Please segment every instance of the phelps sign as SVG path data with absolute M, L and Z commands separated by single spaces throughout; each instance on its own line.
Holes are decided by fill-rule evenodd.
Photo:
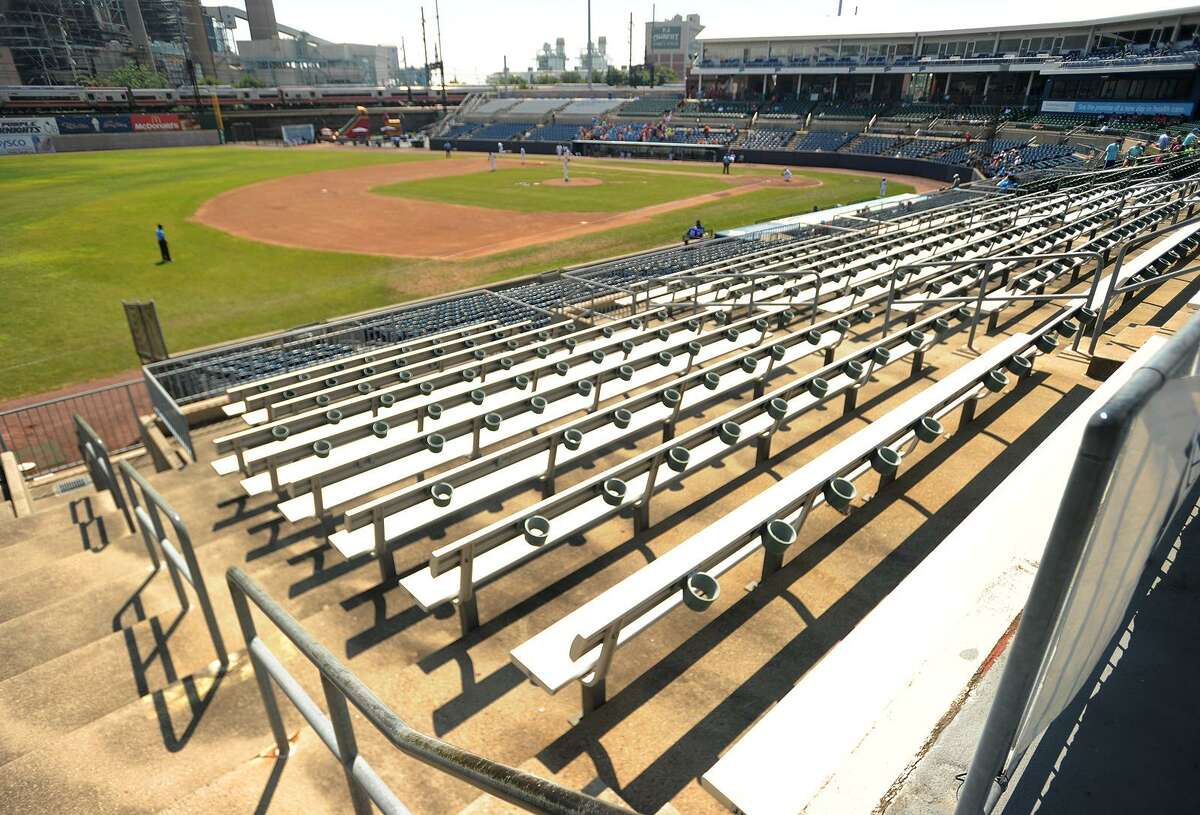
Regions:
M 651 24 L 651 51 L 676 51 L 681 48 L 682 36 L 682 26 L 678 24 Z

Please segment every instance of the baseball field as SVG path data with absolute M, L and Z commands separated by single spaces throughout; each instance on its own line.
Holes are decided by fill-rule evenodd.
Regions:
M 696 219 L 719 229 L 876 197 L 878 177 L 802 170 L 786 185 L 773 168 L 739 167 L 727 178 L 713 165 L 576 159 L 566 185 L 557 160 L 503 156 L 494 173 L 480 154 L 445 159 L 440 153 L 317 147 L 293 149 L 223 147 L 4 157 L 0 167 L 0 401 L 133 371 L 137 367 L 120 303 L 122 299 L 155 299 L 170 350 L 178 351 L 553 268 L 672 243 Z M 153 230 L 161 222 L 170 241 L 173 263 L 160 264 Z M 888 192 L 910 192 L 913 187 L 893 180 Z

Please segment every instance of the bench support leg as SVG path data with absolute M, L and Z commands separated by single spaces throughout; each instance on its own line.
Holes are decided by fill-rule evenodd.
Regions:
M 650 505 L 649 500 L 643 500 L 636 508 L 634 512 L 634 530 L 635 534 L 640 534 L 649 528 L 650 524 Z
M 460 599 L 456 601 L 460 623 L 460 629 L 462 636 L 466 636 L 479 626 L 479 617 L 476 596 L 472 593 L 467 599 Z
M 398 582 L 398 575 L 396 571 L 392 554 L 386 548 L 380 552 L 377 558 L 379 565 L 382 583 L 389 588 Z
M 915 352 L 914 351 L 910 373 L 910 377 L 916 377 L 920 373 L 924 366 L 925 351 L 923 349 Z
M 764 551 L 764 556 L 761 576 L 759 582 L 760 585 L 781 568 L 783 563 L 783 553 L 773 553 Z
M 824 351 L 824 360 L 823 365 L 827 365 L 831 364 L 834 358 L 835 348 L 834 346 L 829 346 Z
M 772 439 L 771 435 L 767 435 L 758 439 L 756 443 L 756 466 L 762 466 L 768 461 L 771 455 L 771 445 Z
M 958 430 L 963 431 L 966 427 L 974 418 L 978 403 L 978 398 L 970 398 L 963 404 L 960 417 Z
M 857 402 L 858 388 L 854 387 L 847 391 L 845 395 L 843 411 L 843 415 L 847 415 L 854 411 Z
M 581 683 L 581 710 L 583 715 L 594 711 L 604 704 L 606 700 L 606 681 L 603 677 L 590 684 L 585 682 Z

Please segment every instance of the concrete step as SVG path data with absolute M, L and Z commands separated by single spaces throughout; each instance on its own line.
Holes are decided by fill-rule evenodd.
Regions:
M 0 624 L 0 680 L 7 679 L 144 620 L 159 616 L 165 619 L 179 607 L 178 599 L 166 575 L 153 575 L 148 571 L 142 574 L 127 574 L 104 585 L 60 600 Z
M 150 557 L 144 546 L 139 548 L 133 545 L 142 541 L 128 537 L 128 545 L 112 546 L 101 552 L 86 551 L 53 561 L 33 570 L 0 581 L 0 624 L 43 607 L 51 605 L 62 599 L 103 587 L 111 581 L 133 574 L 147 576 L 152 568 Z
M 97 554 L 114 545 L 120 545 L 132 539 L 122 513 L 114 507 L 96 514 L 95 496 L 78 500 L 75 519 L 59 533 L 33 535 L 0 548 L 0 582 L 38 569 L 60 559 L 83 553 Z M 109 498 L 105 492 L 103 499 Z
M 0 681 L 0 766 L 64 736 L 68 733 L 195 672 L 211 674 L 216 668 L 215 654 L 202 616 L 195 610 L 185 614 L 177 612 L 155 616 L 42 663 L 18 675 Z
M 160 815 L 210 815 L 215 812 L 242 813 L 304 813 L 308 815 L 341 815 L 350 809 L 346 782 L 341 769 L 311 729 L 303 728 L 294 734 L 293 753 L 281 761 L 270 752 L 245 760 L 233 769 L 161 810 Z
M 528 810 L 506 802 L 490 795 L 483 794 L 459 811 L 459 815 L 520 815 Z M 522 763 L 517 769 L 568 788 L 575 786 L 551 770 L 535 757 Z M 595 780 L 580 790 L 607 803 L 633 811 L 621 798 L 599 779 Z
M 224 801 L 234 811 L 251 811 L 263 792 L 252 784 L 269 782 L 270 774 L 256 757 L 269 754 L 273 746 L 249 660 L 241 658 L 223 675 L 190 677 L 112 712 L 0 767 L 0 798 L 12 812 L 99 813 L 157 812 L 174 806 L 173 812 L 210 811 L 204 805 Z M 457 812 L 479 792 L 401 753 L 356 714 L 356 735 L 361 753 L 416 815 Z M 314 785 L 329 792 L 316 800 L 318 813 L 326 800 L 331 811 L 339 811 L 335 792 L 345 789 L 339 765 L 301 722 L 291 705 L 280 697 L 287 733 L 300 733 L 300 748 L 289 760 L 274 794 L 280 796 L 280 812 L 294 812 Z M 310 695 L 324 707 L 318 674 L 302 655 L 280 648 L 276 653 Z M 199 790 L 181 801 L 181 791 Z
M 104 538 L 124 533 L 126 527 L 121 513 L 116 508 L 108 492 L 97 492 L 90 488 L 66 495 L 34 502 L 35 514 L 19 519 L 0 519 L 0 552 L 15 545 L 35 541 L 42 541 L 61 537 L 78 542 L 82 537 L 83 545 L 95 547 L 102 545 Z M 8 574 L 0 569 L 0 574 Z

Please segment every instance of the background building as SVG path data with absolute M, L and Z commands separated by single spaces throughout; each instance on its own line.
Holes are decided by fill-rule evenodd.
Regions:
M 535 55 L 536 71 L 541 72 L 552 72 L 559 73 L 566 70 L 567 57 L 565 51 L 565 39 L 558 37 L 553 51 L 549 43 L 544 43 L 541 51 Z
M 696 38 L 704 29 L 698 14 L 689 14 L 685 17 L 677 14 L 671 20 L 646 22 L 645 27 L 646 56 L 647 64 L 670 67 L 681 80 L 686 76 L 689 66 L 700 50 Z
M 605 36 L 599 36 L 592 48 L 592 69 L 595 71 L 606 71 L 609 65 L 607 50 L 607 42 Z M 578 60 L 578 70 L 582 72 L 586 72 L 588 67 L 588 51 L 586 46 L 580 50 L 580 54 Z
M 189 85 L 188 60 L 193 62 L 197 76 L 228 84 L 249 76 L 266 85 L 331 84 L 385 85 L 424 81 L 424 70 L 401 66 L 396 46 L 335 43 L 277 22 L 272 0 L 246 0 L 246 9 L 229 6 L 202 7 L 199 0 L 77 0 L 68 4 L 54 0 L 0 0 L 0 84 L 87 84 L 131 63 L 158 72 L 171 86 Z

